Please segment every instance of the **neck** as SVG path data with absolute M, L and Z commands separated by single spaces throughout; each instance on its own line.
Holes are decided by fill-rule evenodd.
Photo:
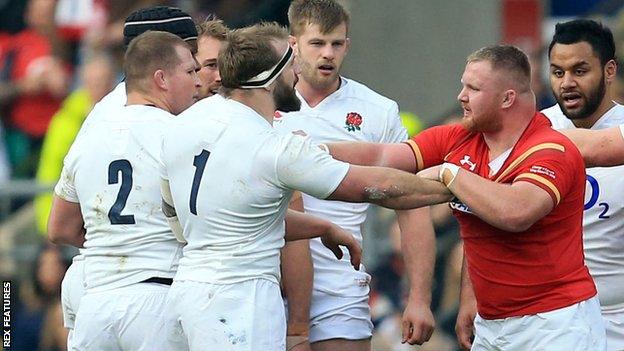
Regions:
M 615 105 L 609 93 L 606 93 L 597 109 L 591 115 L 586 118 L 575 119 L 571 122 L 578 128 L 583 128 L 588 129 L 592 127 L 601 117 Z
M 524 132 L 535 114 L 535 106 L 517 107 L 513 110 L 500 117 L 503 119 L 501 128 L 494 132 L 483 132 L 484 139 L 489 149 L 490 161 L 499 156 L 507 150 L 513 148 Z
M 265 89 L 237 89 L 231 92 L 230 98 L 238 102 L 247 106 L 263 117 L 268 123 L 272 125 L 273 120 L 276 108 L 270 92 Z
M 311 107 L 315 107 L 330 95 L 339 89 L 341 82 L 340 76 L 330 84 L 326 86 L 315 86 L 307 82 L 300 74 L 299 80 L 296 86 L 297 90 L 307 103 Z
M 150 105 L 161 109 L 171 113 L 171 109 L 167 103 L 164 100 L 152 95 L 136 91 L 132 91 L 127 93 L 127 99 L 126 106 L 133 105 Z

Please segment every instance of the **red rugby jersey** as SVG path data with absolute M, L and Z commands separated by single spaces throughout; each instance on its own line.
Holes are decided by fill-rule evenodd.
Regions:
M 481 133 L 470 133 L 460 125 L 441 126 L 428 129 L 417 135 L 407 142 L 412 148 L 420 170 L 446 162 L 450 162 L 490 180 L 509 184 L 519 181 L 529 182 L 549 192 L 555 206 L 553 210 L 524 232 L 514 233 L 495 228 L 472 214 L 467 206 L 457 201 L 450 203 L 455 215 L 458 219 L 470 276 L 477 300 L 479 314 L 485 319 L 496 319 L 545 312 L 568 306 L 596 295 L 594 283 L 584 262 L 582 238 L 582 225 L 585 183 L 585 166 L 579 151 L 569 139 L 551 128 L 548 118 L 537 112 L 499 171 L 489 177 L 489 150 Z

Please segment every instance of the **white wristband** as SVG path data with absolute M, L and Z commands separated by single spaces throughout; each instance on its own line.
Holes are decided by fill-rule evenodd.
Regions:
M 448 187 L 451 185 L 458 173 L 460 168 L 456 165 L 448 162 L 443 164 L 440 168 L 439 175 L 439 180 Z

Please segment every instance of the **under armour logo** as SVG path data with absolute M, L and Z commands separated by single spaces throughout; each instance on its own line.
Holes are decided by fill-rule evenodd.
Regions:
M 476 163 L 474 163 L 470 161 L 470 157 L 469 155 L 465 155 L 463 159 L 459 161 L 462 166 L 467 164 L 469 166 L 469 170 L 472 171 L 474 171 L 476 167 Z

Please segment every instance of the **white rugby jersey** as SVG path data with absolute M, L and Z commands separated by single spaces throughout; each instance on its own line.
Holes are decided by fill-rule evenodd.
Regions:
M 101 109 L 94 116 L 92 125 L 77 137 L 64 161 L 62 175 L 55 189 L 56 194 L 65 200 L 79 203 L 86 227 L 86 241 L 82 253 L 85 257 L 85 280 L 86 290 L 95 291 L 121 287 L 153 277 L 173 278 L 181 252 L 181 247 L 170 230 L 161 209 L 160 180 L 158 176 L 161 137 L 173 115 L 155 107 L 140 105 L 132 105 Z
M 313 108 L 299 95 L 302 104 L 301 111 L 284 114 L 275 118 L 274 127 L 285 135 L 297 130 L 301 130 L 308 134 L 315 142 L 323 143 L 345 141 L 355 141 L 385 143 L 401 142 L 407 140 L 407 133 L 401 122 L 398 112 L 398 105 L 393 101 L 373 91 L 361 83 L 341 77 L 341 87 Z M 349 255 L 346 249 L 342 250 L 347 258 L 338 262 L 333 254 L 324 248 L 319 239 L 312 239 L 310 243 L 314 267 L 314 289 L 341 296 L 364 296 L 368 294 L 370 277 L 363 268 L 356 272 L 349 263 Z M 306 212 L 329 220 L 354 234 L 358 241 L 362 242 L 361 228 L 366 218 L 366 214 L 369 204 L 360 204 L 322 200 L 303 194 L 304 207 Z
M 92 124 L 97 117 L 92 116 L 104 115 L 104 113 L 99 110 L 106 111 L 115 108 L 123 106 L 127 103 L 127 99 L 125 81 L 122 81 L 110 92 L 106 95 L 98 102 L 94 106 L 83 122 L 79 131 L 78 135 L 80 135 Z
M 587 178 L 585 196 L 585 207 L 583 223 L 585 261 L 596 284 L 601 305 L 605 307 L 620 305 L 624 308 L 624 166 L 604 168 L 598 167 L 586 169 Z M 593 125 L 591 129 L 601 129 L 624 124 L 624 106 L 617 104 L 608 111 Z M 568 129 L 575 128 L 574 124 L 565 117 L 558 104 L 541 111 L 550 119 L 554 129 Z
M 176 118 L 165 135 L 162 147 L 162 177 L 169 181 L 175 208 L 187 242 L 175 279 L 224 284 L 231 284 L 258 278 L 278 282 L 280 278 L 280 250 L 284 243 L 284 218 L 293 189 L 300 189 L 321 198 L 327 197 L 336 189 L 347 173 L 349 165 L 335 160 L 305 137 L 289 133 L 283 136 L 277 133 L 265 119 L 249 107 L 234 100 L 213 97 L 199 101 Z

